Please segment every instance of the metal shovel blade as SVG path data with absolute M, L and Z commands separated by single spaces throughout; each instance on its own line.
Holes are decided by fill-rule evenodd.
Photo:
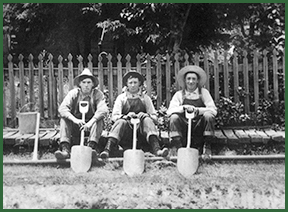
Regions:
M 177 168 L 180 174 L 186 178 L 191 178 L 197 170 L 198 169 L 199 161 L 199 153 L 197 149 L 193 148 L 180 148 L 178 149 L 177 158 Z
M 90 147 L 84 146 L 76 145 L 71 148 L 71 157 L 70 162 L 72 170 L 77 173 L 86 172 L 90 169 L 92 161 L 92 150 Z
M 125 173 L 130 177 L 142 174 L 144 170 L 144 152 L 141 150 L 137 150 L 129 149 L 125 151 L 124 150 L 124 155 L 123 168 Z

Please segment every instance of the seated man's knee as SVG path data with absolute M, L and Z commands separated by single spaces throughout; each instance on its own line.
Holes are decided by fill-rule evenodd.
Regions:
M 178 121 L 179 119 L 179 115 L 177 114 L 172 114 L 170 117 L 170 123 L 173 123 Z
M 209 112 L 205 112 L 203 115 L 204 119 L 207 120 L 214 120 L 215 118 L 214 114 L 212 114 L 212 113 L 208 111 Z

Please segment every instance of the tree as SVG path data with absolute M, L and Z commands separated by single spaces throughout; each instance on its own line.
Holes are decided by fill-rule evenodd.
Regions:
M 187 3 L 123 3 L 119 4 L 97 3 L 66 4 L 58 3 L 4 3 L 3 8 L 3 33 L 15 36 L 11 46 L 10 53 L 17 55 L 21 53 L 25 55 L 31 53 L 36 55 L 44 50 L 56 56 L 61 55 L 65 57 L 71 52 L 73 56 L 82 55 L 85 59 L 89 53 L 96 57 L 102 51 L 101 46 L 109 53 L 115 54 L 119 53 L 123 55 L 128 54 L 141 53 L 158 54 L 156 53 L 198 52 L 205 48 L 221 48 L 228 49 L 232 46 L 250 51 L 256 48 L 262 50 L 270 46 L 279 50 L 284 49 L 285 39 L 285 8 L 283 3 L 247 3 L 243 4 Z

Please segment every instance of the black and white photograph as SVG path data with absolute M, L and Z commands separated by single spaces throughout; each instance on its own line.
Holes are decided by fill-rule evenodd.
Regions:
M 285 209 L 285 4 L 283 0 L 276 3 L 61 3 L 3 3 L 3 197 L 3 209 Z

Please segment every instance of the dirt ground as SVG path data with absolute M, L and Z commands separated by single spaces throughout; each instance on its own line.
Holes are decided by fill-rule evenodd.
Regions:
M 197 172 L 191 179 L 185 179 L 178 172 L 175 163 L 168 161 L 145 162 L 145 171 L 142 175 L 135 177 L 129 177 L 124 173 L 121 162 L 110 162 L 103 166 L 93 166 L 87 173 L 75 174 L 69 166 L 49 165 L 3 165 L 3 209 L 31 209 L 35 208 L 46 209 L 158 209 L 212 209 L 235 208 L 251 209 L 258 208 L 276 209 L 285 208 L 285 162 L 276 161 L 272 162 L 223 162 L 201 163 Z

